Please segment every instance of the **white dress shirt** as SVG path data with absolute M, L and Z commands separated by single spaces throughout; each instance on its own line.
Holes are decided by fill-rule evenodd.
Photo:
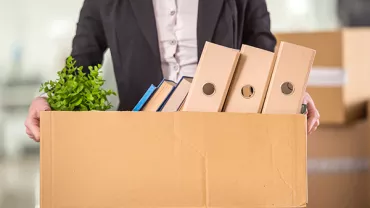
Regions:
M 154 11 L 155 15 L 157 28 L 162 70 L 165 79 L 168 79 L 177 82 L 181 79 L 182 76 L 194 76 L 196 70 L 198 57 L 197 50 L 197 26 L 198 4 L 198 0 L 153 0 Z

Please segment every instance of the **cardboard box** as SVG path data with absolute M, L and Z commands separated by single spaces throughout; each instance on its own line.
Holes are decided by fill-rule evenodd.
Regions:
M 370 51 L 370 28 L 346 28 L 334 31 L 314 32 L 290 33 L 284 33 L 276 34 L 278 41 L 285 41 L 315 49 L 317 51 L 313 68 L 311 72 L 307 90 L 313 98 L 321 114 L 321 123 L 326 124 L 345 124 L 365 117 L 366 103 L 370 96 L 370 91 L 365 89 L 370 89 L 370 84 L 369 80 L 370 74 L 370 61 L 369 57 Z
M 273 115 L 226 113 L 196 113 L 184 112 L 166 113 L 144 112 L 41 112 L 41 208 L 74 207 L 78 208 L 93 207 L 107 207 L 111 208 L 126 207 L 223 207 L 277 207 L 282 208 L 305 207 L 307 202 L 306 129 L 306 117 L 302 115 Z
M 364 188 L 364 183 L 367 179 L 367 174 L 362 172 L 345 172 L 343 173 L 336 173 L 310 174 L 308 178 L 309 198 L 309 202 L 306 208 L 366 208 L 370 207 L 365 200 L 369 200 L 366 197 L 367 191 L 365 186 Z
M 370 205 L 367 197 L 368 191 L 367 183 L 369 179 L 368 149 L 369 150 L 368 124 L 367 120 L 361 120 L 352 125 L 347 126 L 335 127 L 325 126 L 319 127 L 317 131 L 308 137 L 308 187 L 309 199 L 308 208 L 323 208 L 334 207 L 338 208 L 357 207 L 370 207 Z

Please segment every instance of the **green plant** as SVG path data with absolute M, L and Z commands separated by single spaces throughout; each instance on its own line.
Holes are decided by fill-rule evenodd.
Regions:
M 90 110 L 104 111 L 109 109 L 113 106 L 107 99 L 108 96 L 117 94 L 111 90 L 104 90 L 102 87 L 105 81 L 100 74 L 101 65 L 88 67 L 90 72 L 86 74 L 83 71 L 83 67 L 75 67 L 76 61 L 71 56 L 67 58 L 65 67 L 57 73 L 59 78 L 54 81 L 48 81 L 42 84 L 40 88 L 40 92 L 44 91 L 48 96 L 47 100 L 52 110 L 59 111 L 92 111 Z

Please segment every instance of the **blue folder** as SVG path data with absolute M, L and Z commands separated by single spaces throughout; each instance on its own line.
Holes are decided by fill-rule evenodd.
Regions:
M 140 100 L 134 108 L 133 111 L 141 111 L 147 102 L 151 97 L 153 95 L 157 88 L 152 84 Z

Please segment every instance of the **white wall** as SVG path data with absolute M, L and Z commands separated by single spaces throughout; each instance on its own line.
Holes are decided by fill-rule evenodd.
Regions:
M 337 28 L 339 25 L 336 13 L 336 0 L 266 0 L 271 17 L 272 27 L 272 31 L 277 32 L 306 31 L 325 30 Z
M 77 19 L 83 0 L 65 0 L 61 1 L 51 0 L 13 0 L 11 1 L 2 1 L 0 7 L 0 27 L 2 28 L 0 38 L 0 44 L 1 48 L 0 53 L 0 69 L 1 74 L 8 74 L 12 66 L 12 47 L 15 43 L 21 45 L 24 50 L 23 52 L 22 73 L 27 76 L 34 73 L 38 73 L 47 76 L 59 69 L 63 64 L 63 59 L 69 54 L 71 45 L 71 39 L 74 33 Z
M 3 0 L 5 1 L 1 1 L 0 10 L 0 63 L 0 71 L 1 75 L 0 78 L 0 82 L 5 77 L 4 74 L 6 69 L 10 67 L 10 61 L 9 63 L 10 57 L 9 50 L 14 39 L 17 39 L 17 30 L 19 27 L 17 24 L 17 18 L 14 12 L 14 11 L 16 7 L 16 1 L 7 1 Z
M 16 71 L 17 76 L 26 76 L 38 74 L 45 79 L 50 79 L 56 77 L 56 72 L 63 67 L 65 59 L 71 52 L 72 39 L 75 33 L 76 25 L 83 0 L 1 0 L 0 5 L 0 42 L 0 81 L 6 78 L 12 70 L 12 51 L 15 44 L 22 45 L 23 51 L 22 72 Z M 110 52 L 105 55 L 107 64 L 103 69 L 108 75 L 112 74 L 112 66 L 110 58 Z M 108 83 L 114 81 L 110 75 Z

